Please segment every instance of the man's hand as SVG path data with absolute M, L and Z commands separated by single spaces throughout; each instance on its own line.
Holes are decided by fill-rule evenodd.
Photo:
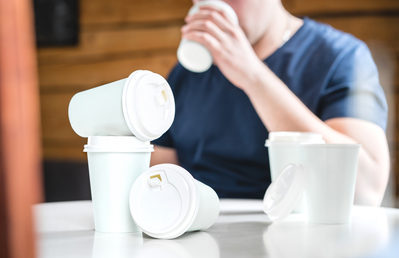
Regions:
M 258 78 L 257 73 L 261 72 L 265 65 L 257 56 L 243 31 L 239 25 L 235 25 L 224 12 L 208 6 L 200 7 L 200 11 L 193 15 L 186 17 L 187 24 L 182 27 L 182 37 L 202 44 L 211 52 L 215 63 L 227 79 L 236 86 L 242 89 L 249 85 Z

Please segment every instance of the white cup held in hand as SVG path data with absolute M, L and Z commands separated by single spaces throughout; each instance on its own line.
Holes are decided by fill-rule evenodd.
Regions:
M 328 224 L 343 224 L 351 222 L 351 215 L 354 199 L 359 152 L 361 144 L 322 144 L 318 145 L 302 145 L 302 164 L 307 171 L 308 175 L 307 185 L 305 191 L 305 195 L 309 222 Z
M 206 47 L 199 43 L 190 40 L 182 39 L 180 43 L 179 47 L 177 51 L 177 56 L 180 63 L 188 70 L 199 73 L 207 71 L 211 66 L 213 62 L 213 58 L 210 52 Z M 222 1 L 211 1 L 201 1 L 195 4 L 189 11 L 188 15 L 192 15 L 198 12 L 200 6 L 212 6 L 220 10 L 223 10 L 234 24 L 238 24 L 238 19 L 236 14 L 234 10 L 226 3 Z
M 151 153 L 154 149 L 150 143 L 141 141 L 133 136 L 94 136 L 88 138 L 88 143 L 84 149 L 88 156 L 89 172 L 94 214 L 95 230 L 99 232 L 116 233 L 140 231 L 131 218 L 129 206 L 129 195 L 130 189 L 137 177 L 149 167 Z
M 170 239 L 178 237 L 187 231 L 203 230 L 209 228 L 216 220 L 219 214 L 220 205 L 218 196 L 212 188 L 196 180 L 184 169 L 176 165 L 168 164 L 162 164 L 152 167 L 139 176 L 133 185 L 130 192 L 130 209 L 133 219 L 139 228 L 146 234 L 155 238 Z
M 71 100 L 69 106 L 69 119 L 72 127 L 75 132 L 82 137 L 97 136 L 135 136 L 144 141 L 150 141 L 158 138 L 169 129 L 173 122 L 175 111 L 175 106 L 173 94 L 167 81 L 161 76 L 152 72 L 139 70 L 134 72 L 127 78 L 75 94 Z

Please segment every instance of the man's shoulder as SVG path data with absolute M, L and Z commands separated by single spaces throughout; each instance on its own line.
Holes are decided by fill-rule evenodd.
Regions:
M 307 28 L 308 37 L 310 37 L 313 39 L 311 43 L 307 47 L 323 54 L 324 52 L 325 58 L 332 58 L 334 59 L 340 56 L 342 56 L 355 51 L 360 48 L 367 48 L 366 44 L 362 41 L 351 34 L 344 32 L 333 27 L 327 24 L 307 18 L 305 21 Z

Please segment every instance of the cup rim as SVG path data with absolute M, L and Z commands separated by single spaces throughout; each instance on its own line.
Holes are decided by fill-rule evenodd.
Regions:
M 358 148 L 362 146 L 361 144 L 352 144 L 346 143 L 348 144 L 342 143 L 325 143 L 323 144 L 305 144 L 300 146 L 303 148 Z

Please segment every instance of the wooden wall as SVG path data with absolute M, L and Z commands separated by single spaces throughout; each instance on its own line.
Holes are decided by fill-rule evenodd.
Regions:
M 180 38 L 180 27 L 184 24 L 183 19 L 191 5 L 191 0 L 80 0 L 80 44 L 76 47 L 38 49 L 38 55 L 41 101 L 42 127 L 42 138 L 44 158 L 48 160 L 61 160 L 82 161 L 86 159 L 82 150 L 86 140 L 76 135 L 72 130 L 68 122 L 67 109 L 70 98 L 77 92 L 126 77 L 133 71 L 139 69 L 148 69 L 165 76 L 176 61 L 176 51 Z M 283 5 L 294 15 L 310 17 L 352 34 L 368 43 L 379 65 L 387 93 L 392 100 L 399 99 L 395 89 L 399 89 L 398 67 L 394 65 L 399 61 L 399 0 L 283 0 Z M 395 141 L 395 130 L 389 129 L 394 131 L 389 138 L 393 155 L 399 146 Z M 391 114 L 394 124 L 392 128 L 398 128 L 395 124 L 399 121 L 398 117 L 393 117 L 395 109 L 391 107 Z M 396 86 L 390 91 L 390 85 Z M 397 180 L 397 189 L 399 189 L 399 180 Z

